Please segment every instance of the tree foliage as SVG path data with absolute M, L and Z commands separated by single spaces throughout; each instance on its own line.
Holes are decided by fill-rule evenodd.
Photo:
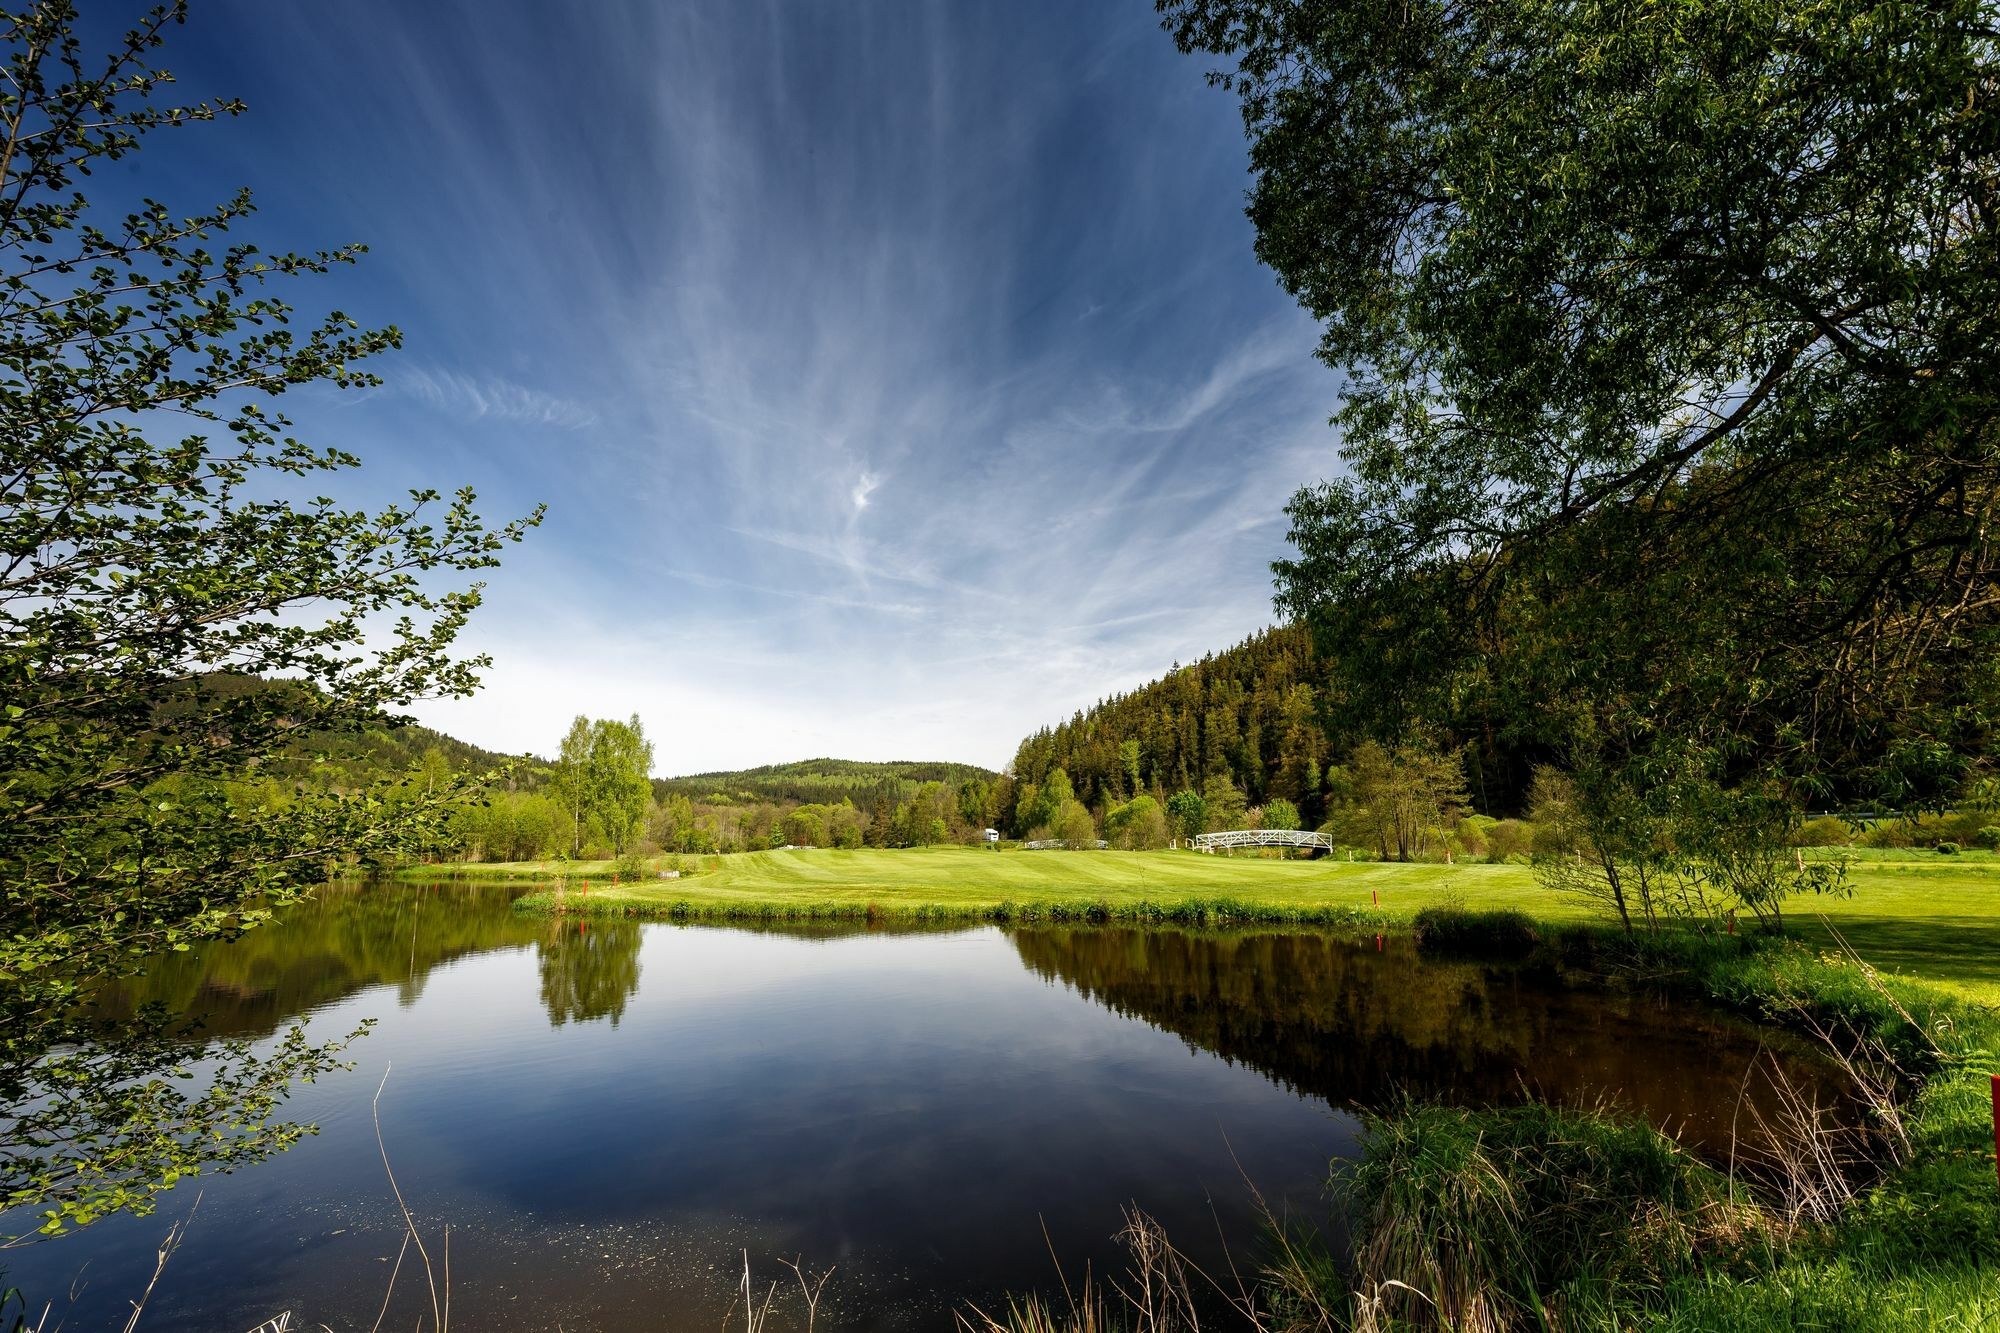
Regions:
M 580 855 L 587 837 L 609 848 L 613 857 L 621 856 L 638 842 L 654 799 L 650 773 L 654 760 L 654 748 L 644 735 L 643 725 L 637 714 L 622 722 L 614 719 L 592 719 L 578 715 L 561 743 L 550 781 L 552 795 L 568 814 L 572 855 Z
M 1262 820 L 1261 827 L 1280 830 L 1295 830 L 1301 827 L 1301 819 L 1298 809 L 1291 801 L 1281 798 L 1274 798 L 1262 807 Z
M 1194 838 L 1206 831 L 1208 820 L 1208 810 L 1203 796 L 1194 790 L 1185 788 L 1171 795 L 1166 804 L 1166 811 L 1175 836 L 1179 838 Z
M 1122 850 L 1156 850 L 1166 846 L 1171 836 L 1167 817 L 1160 804 L 1153 796 L 1143 793 L 1109 810 L 1104 821 L 1104 836 L 1114 846 Z
M 1351 798 L 1338 820 L 1348 840 L 1374 848 L 1383 859 L 1419 860 L 1443 848 L 1464 813 L 1465 800 L 1463 764 L 1459 754 L 1412 742 L 1391 750 L 1371 740 L 1357 747 L 1350 758 Z
M 119 217 L 91 207 L 81 190 L 96 169 L 136 152 L 147 135 L 237 114 L 237 102 L 163 102 L 172 77 L 153 61 L 181 6 L 153 10 L 102 62 L 83 52 L 71 4 L 48 0 L 0 15 L 5 77 L 0 84 L 0 726 L 0 1206 L 40 1208 L 47 1233 L 150 1201 L 189 1172 L 253 1160 L 301 1132 L 273 1119 L 291 1082 L 326 1071 L 334 1056 L 295 1034 L 260 1057 L 230 1050 L 202 1088 L 185 1077 L 195 1053 L 158 1013 L 111 1023 L 84 1004 L 96 983 L 144 968 L 147 957 L 249 929 L 306 892 L 335 860 L 403 852 L 434 837 L 450 793 L 309 790 L 273 809 L 245 810 L 212 785 L 284 755 L 299 736 L 357 735 L 416 697 L 468 693 L 484 661 L 449 651 L 480 595 L 451 576 L 486 569 L 533 522 L 484 527 L 467 491 L 447 499 L 427 490 L 373 513 L 310 497 L 313 477 L 354 467 L 352 455 L 299 442 L 270 401 L 294 386 L 374 383 L 356 364 L 399 343 L 395 329 L 364 330 L 339 312 L 303 321 L 279 294 L 289 281 L 353 263 L 360 248 L 277 254 L 221 239 L 252 212 L 248 193 L 189 216 L 150 200 Z M 241 688 L 247 676 L 283 678 L 268 688 Z
M 1571 766 L 1596 765 L 1647 791 L 1693 764 L 1722 786 L 1769 777 L 1790 797 L 1919 803 L 1947 799 L 1989 752 L 1996 699 L 1996 505 L 2000 484 L 2000 68 L 1990 7 L 1979 2 L 1798 4 L 1783 0 L 1626 4 L 1160 0 L 1165 23 L 1183 48 L 1222 56 L 1250 138 L 1257 253 L 1325 327 L 1321 356 L 1344 373 L 1343 479 L 1300 492 L 1289 505 L 1296 555 L 1279 564 L 1280 604 L 1340 651 L 1334 695 L 1353 720 L 1392 740 L 1414 721 L 1502 727 Z

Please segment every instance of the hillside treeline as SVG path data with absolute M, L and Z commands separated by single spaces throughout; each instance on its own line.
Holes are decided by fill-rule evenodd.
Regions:
M 1253 808 L 1275 799 L 1288 800 L 1313 827 L 1325 816 L 1329 797 L 1329 771 L 1336 766 L 1336 752 L 1320 717 L 1328 673 L 1304 630 L 1280 626 L 1190 665 L 1176 665 L 1163 678 L 1125 694 L 1112 696 L 1059 725 L 1036 732 L 1020 743 L 1011 769 L 1017 786 L 1042 786 L 1057 768 L 1063 771 L 1077 799 L 1090 809 L 1105 812 L 1139 795 L 1150 794 L 1163 805 L 1171 793 L 1202 790 L 1215 779 L 1225 779 Z M 1018 807 L 1009 807 L 1008 818 L 1018 826 Z
M 784 806 L 846 802 L 869 812 L 910 800 L 924 783 L 939 783 L 954 789 L 968 781 L 990 782 L 999 775 L 969 764 L 929 761 L 858 761 L 822 757 L 735 771 L 711 772 L 654 780 L 655 795 L 663 801 L 676 794 L 697 802 L 727 804 L 772 803 Z
M 597 859 L 658 853 L 724 853 L 786 846 L 901 847 L 976 840 L 1001 817 L 1012 785 L 999 775 L 972 765 L 933 761 L 870 762 L 821 758 L 740 771 L 651 780 L 651 746 L 639 721 L 577 719 L 552 759 L 503 756 L 428 728 L 383 717 L 342 731 L 300 728 L 280 751 L 230 778 L 183 777 L 155 786 L 155 796 L 183 801 L 215 799 L 240 812 L 272 815 L 292 808 L 305 794 L 346 795 L 375 791 L 394 808 L 459 786 L 448 798 L 454 808 L 422 850 L 429 859 L 515 862 L 568 857 Z M 290 682 L 216 675 L 204 681 L 215 698 L 256 698 L 261 707 L 285 714 L 287 693 L 306 688 Z M 301 694 L 295 712 L 310 717 L 313 698 Z

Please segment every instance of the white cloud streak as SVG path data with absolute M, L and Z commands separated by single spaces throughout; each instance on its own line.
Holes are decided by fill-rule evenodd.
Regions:
M 494 576 L 476 642 L 497 660 L 481 698 L 424 710 L 431 722 L 500 749 L 550 748 L 572 712 L 646 717 L 667 771 L 704 770 L 826 753 L 1004 762 L 1023 733 L 1269 623 L 1269 561 L 1282 553 L 1284 500 L 1331 468 L 1336 380 L 1312 359 L 1316 330 L 1251 259 L 1236 112 L 1154 28 L 1151 14 L 1049 3 L 1031 13 L 910 0 L 867 6 L 609 3 L 578 25 L 526 5 L 396 7 L 374 0 L 300 48 L 324 63 L 330 97 L 358 70 L 407 94 L 352 126 L 355 156 L 380 178 L 354 207 L 401 219 L 402 293 L 430 313 L 424 365 L 384 367 L 410 400 L 474 427 L 461 456 L 552 508 L 551 522 Z
M 395 369 L 393 383 L 433 407 L 477 420 L 496 420 L 575 431 L 597 425 L 597 414 L 585 405 L 497 377 L 469 375 L 435 368 L 405 365 Z

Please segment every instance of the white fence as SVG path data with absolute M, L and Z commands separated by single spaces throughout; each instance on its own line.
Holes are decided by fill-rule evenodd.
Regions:
M 1322 833 L 1277 829 L 1235 830 L 1198 835 L 1191 843 L 1195 850 L 1207 852 L 1238 847 L 1295 847 L 1331 850 L 1333 845 L 1329 835 Z

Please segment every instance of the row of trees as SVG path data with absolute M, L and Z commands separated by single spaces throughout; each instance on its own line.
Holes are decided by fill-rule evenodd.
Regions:
M 735 771 L 705 773 L 655 780 L 656 795 L 663 800 L 672 794 L 716 803 L 765 801 L 781 805 L 850 803 L 867 810 L 908 800 L 920 785 L 936 782 L 958 790 L 966 782 L 990 782 L 996 774 L 972 765 L 930 761 L 858 761 L 822 757 Z
M 636 850 L 691 854 L 733 852 L 784 846 L 899 847 L 978 842 L 987 827 L 1003 827 L 1017 837 L 1144 850 L 1226 828 L 1311 828 L 1296 803 L 1279 796 L 1252 806 L 1246 792 L 1222 774 L 1173 793 L 1143 790 L 1127 799 L 1085 804 L 1065 770 L 1057 766 L 1036 782 L 966 778 L 954 786 L 940 781 L 920 782 L 907 798 L 862 808 L 850 800 L 788 804 L 768 801 L 739 802 L 717 794 L 698 801 L 666 785 L 663 799 L 644 776 L 654 753 L 637 717 L 625 722 L 577 718 L 552 767 L 517 771 L 509 788 L 466 802 L 455 821 L 456 853 L 469 859 L 536 860 L 558 855 L 619 857 Z M 1329 769 L 1321 828 L 1356 850 L 1392 859 L 1422 859 L 1464 844 L 1450 841 L 1466 810 L 1459 758 L 1419 746 L 1387 751 L 1371 743 L 1358 747 L 1349 766 Z M 447 771 L 441 753 L 432 749 L 410 773 L 410 784 L 421 787 L 438 780 L 431 770 Z
M 976 769 L 951 766 L 968 775 L 953 783 L 872 776 L 860 786 L 875 799 L 868 805 L 846 798 L 811 802 L 741 798 L 719 791 L 690 797 L 688 780 L 648 780 L 654 751 L 637 717 L 624 722 L 577 718 L 552 765 L 518 767 L 501 789 L 467 799 L 456 815 L 447 852 L 471 860 L 535 861 L 561 855 L 619 857 L 638 851 L 690 854 L 727 853 L 786 846 L 841 847 L 903 847 L 977 841 L 998 813 L 995 794 L 1012 788 L 992 783 Z M 429 753 L 413 772 L 413 781 L 422 782 L 424 765 L 439 762 Z

